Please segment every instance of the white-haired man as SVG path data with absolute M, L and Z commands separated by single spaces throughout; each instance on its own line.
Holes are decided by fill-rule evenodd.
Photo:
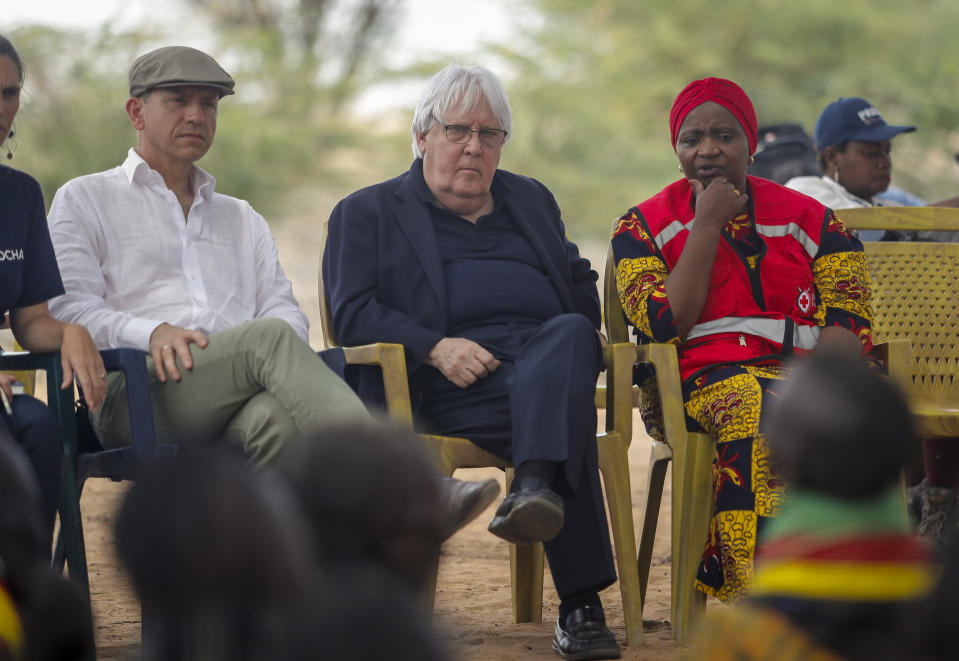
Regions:
M 450 66 L 434 76 L 417 106 L 412 125 L 414 161 L 408 173 L 357 192 L 340 202 L 331 216 L 323 266 L 336 334 L 344 343 L 399 342 L 406 347 L 412 395 L 420 428 L 465 438 L 515 464 L 517 477 L 488 529 L 515 544 L 543 541 L 561 603 L 553 647 L 565 659 L 618 659 L 621 651 L 606 624 L 598 592 L 616 581 L 597 467 L 594 389 L 601 365 L 600 314 L 595 273 L 567 239 L 557 203 L 541 183 L 497 168 L 503 146 L 512 131 L 509 101 L 500 81 L 484 68 Z M 377 397 L 378 377 L 371 372 L 358 378 L 361 397 Z

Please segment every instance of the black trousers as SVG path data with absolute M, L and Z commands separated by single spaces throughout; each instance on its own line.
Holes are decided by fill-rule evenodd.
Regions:
M 52 538 L 62 478 L 63 449 L 58 425 L 52 410 L 39 400 L 27 395 L 16 395 L 11 399 L 12 417 L 0 408 L 0 430 L 6 431 L 25 452 L 29 460 L 38 483 L 41 499 L 41 510 L 38 514 L 42 516 L 45 529 Z
M 584 589 L 602 590 L 616 580 L 597 462 L 595 385 L 601 364 L 601 347 L 596 333 L 587 318 L 577 314 L 562 314 L 534 327 L 496 328 L 469 334 L 501 360 L 500 369 L 466 389 L 458 388 L 438 372 L 418 417 L 421 428 L 432 433 L 463 437 L 518 466 L 532 458 L 560 462 L 565 467 L 552 487 L 565 499 L 565 524 L 558 536 L 544 545 L 556 589 L 561 598 Z

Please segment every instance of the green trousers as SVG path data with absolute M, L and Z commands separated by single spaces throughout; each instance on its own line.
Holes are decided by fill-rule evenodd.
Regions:
M 274 459 L 287 440 L 329 423 L 370 420 L 365 407 L 354 393 L 292 329 L 286 322 L 278 319 L 258 319 L 210 336 L 206 349 L 191 345 L 194 367 L 186 371 L 178 361 L 181 381 L 158 382 L 151 356 L 146 358 L 150 382 L 151 399 L 158 442 L 182 444 L 208 444 L 213 441 L 236 444 L 257 464 L 266 464 Z M 107 395 L 102 408 L 90 418 L 102 444 L 106 449 L 131 445 L 125 378 L 120 372 L 110 374 Z

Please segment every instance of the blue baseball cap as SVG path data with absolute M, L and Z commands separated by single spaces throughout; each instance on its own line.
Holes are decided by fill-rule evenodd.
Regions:
M 869 141 L 877 142 L 890 139 L 898 134 L 915 131 L 915 126 L 896 126 L 888 125 L 875 107 L 863 98 L 849 97 L 836 100 L 825 107 L 817 120 L 814 133 L 816 143 L 819 149 L 840 144 L 848 140 Z

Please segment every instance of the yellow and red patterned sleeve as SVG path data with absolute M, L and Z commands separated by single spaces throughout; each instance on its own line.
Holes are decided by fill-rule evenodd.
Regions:
M 873 314 L 871 305 L 869 277 L 862 245 L 858 239 L 849 234 L 840 219 L 830 210 L 817 254 L 813 262 L 812 269 L 820 302 L 816 317 L 821 326 L 839 326 L 849 329 L 859 337 L 865 353 L 872 348 L 871 325 Z
M 638 209 L 634 207 L 619 219 L 611 242 L 615 263 L 616 285 L 626 318 L 637 329 L 639 343 L 658 342 L 679 343 L 664 285 L 669 272 L 666 262 L 657 247 Z

